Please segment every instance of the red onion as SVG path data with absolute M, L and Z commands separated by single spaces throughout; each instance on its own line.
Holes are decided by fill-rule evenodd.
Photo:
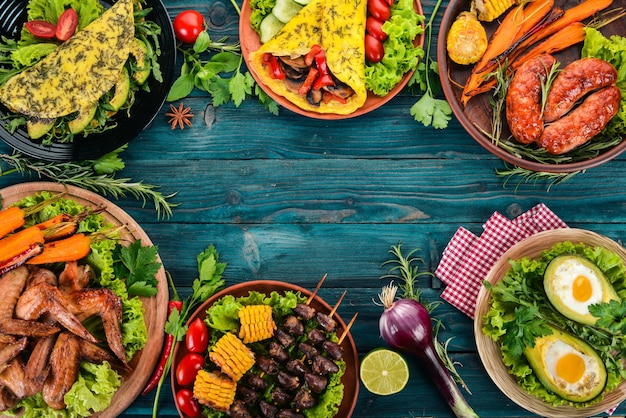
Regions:
M 384 287 L 379 297 L 385 309 L 379 321 L 379 326 L 381 337 L 391 348 L 416 355 L 424 360 L 430 376 L 450 407 L 457 417 L 473 417 L 478 418 L 478 416 L 468 404 L 459 390 L 456 383 L 436 352 L 433 335 L 431 319 L 425 307 L 415 300 L 403 299 L 395 300 L 397 287 L 393 285 Z

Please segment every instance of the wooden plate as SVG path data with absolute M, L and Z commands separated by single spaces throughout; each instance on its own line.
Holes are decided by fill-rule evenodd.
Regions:
M 490 338 L 484 335 L 482 331 L 482 319 L 489 309 L 489 301 L 491 294 L 486 288 L 482 287 L 477 298 L 476 309 L 474 320 L 474 333 L 479 355 L 490 377 L 499 389 L 508 397 L 524 409 L 542 416 L 557 418 L 562 417 L 586 417 L 601 413 L 617 405 L 626 399 L 626 381 L 622 381 L 618 388 L 607 394 L 601 402 L 585 408 L 577 408 L 567 405 L 557 407 L 549 405 L 522 389 L 503 363 L 501 352 L 497 344 Z M 505 252 L 487 275 L 486 280 L 494 285 L 500 281 L 510 269 L 509 259 L 519 259 L 523 257 L 536 258 L 540 256 L 541 252 L 559 242 L 569 241 L 573 243 L 583 243 L 589 246 L 601 246 L 619 255 L 626 261 L 626 250 L 614 241 L 606 237 L 590 231 L 572 228 L 565 228 L 538 233 L 518 243 Z
M 514 155 L 494 144 L 482 131 L 491 132 L 491 125 L 492 109 L 489 102 L 491 96 L 490 92 L 482 94 L 471 99 L 464 108 L 460 101 L 463 86 L 471 73 L 472 66 L 462 66 L 449 60 L 446 49 L 446 40 L 450 27 L 460 12 L 469 10 L 471 0 L 451 0 L 443 16 L 439 32 L 437 48 L 437 55 L 440 77 L 445 96 L 451 107 L 455 116 L 468 133 L 482 146 L 490 152 L 505 161 L 520 167 L 535 171 L 560 172 L 573 172 L 594 167 L 614 158 L 626 150 L 626 140 L 593 158 L 585 161 L 556 164 L 545 164 L 525 159 Z M 553 54 L 561 63 L 561 69 L 568 63 L 580 58 L 582 44 L 577 44 L 561 52 Z M 603 27 L 599 30 L 606 36 L 617 34 L 623 36 L 626 32 L 626 19 L 622 18 Z M 582 0 L 555 0 L 555 6 L 561 6 L 564 10 L 582 2 Z M 484 24 L 489 37 L 498 28 L 498 21 Z M 626 0 L 616 0 L 607 10 L 626 6 Z M 509 136 L 510 132 L 505 119 L 501 137 L 505 138 Z
M 122 377 L 122 384 L 114 396 L 109 407 L 95 416 L 113 418 L 119 416 L 127 407 L 131 405 L 144 388 L 155 367 L 161 352 L 163 342 L 169 292 L 163 265 L 157 274 L 158 284 L 158 294 L 151 298 L 141 298 L 145 312 L 145 319 L 148 332 L 148 340 L 145 349 L 136 353 L 130 363 L 131 372 Z M 2 207 L 6 207 L 26 197 L 41 191 L 51 191 L 56 192 L 67 191 L 67 197 L 85 206 L 94 207 L 100 205 L 107 207 L 103 213 L 107 220 L 116 225 L 125 225 L 128 231 L 127 236 L 135 240 L 141 239 L 143 245 L 152 245 L 150 238 L 134 220 L 120 208 L 106 199 L 92 192 L 71 186 L 66 187 L 58 183 L 44 182 L 33 182 L 15 185 L 0 190 L 0 195 L 2 199 Z
M 385 96 L 381 97 L 369 92 L 366 100 L 363 106 L 352 113 L 347 115 L 333 114 L 322 114 L 305 110 L 297 106 L 282 96 L 275 93 L 271 88 L 261 81 L 259 77 L 249 65 L 249 54 L 259 49 L 261 45 L 259 36 L 252 28 L 250 24 L 250 19 L 251 11 L 250 0 L 244 0 L 241 11 L 241 15 L 239 23 L 239 34 L 243 58 L 253 77 L 263 90 L 271 97 L 282 106 L 294 112 L 304 116 L 317 119 L 332 120 L 345 119 L 359 116 L 375 110 L 385 104 L 398 94 L 407 84 L 414 71 L 407 72 L 399 83 Z M 424 40 L 424 34 L 419 34 L 414 41 L 414 45 L 418 46 L 423 46 Z M 419 0 L 415 0 L 414 5 L 415 9 L 418 14 L 423 14 L 421 4 Z
M 283 294 L 287 291 L 299 292 L 306 297 L 310 296 L 311 292 L 299 286 L 284 282 L 269 280 L 259 280 L 246 282 L 231 286 L 213 295 L 194 312 L 188 321 L 188 325 L 197 318 L 205 319 L 207 310 L 217 301 L 228 294 L 236 297 L 247 296 L 251 290 L 269 295 L 273 291 Z M 359 388 L 358 355 L 355 343 L 349 331 L 341 344 L 344 351 L 344 360 L 346 364 L 346 370 L 341 380 L 344 385 L 344 396 L 338 412 L 335 418 L 350 418 L 356 405 Z M 176 370 L 176 366 L 188 352 L 184 341 L 176 343 L 172 365 L 172 370 Z M 310 305 L 320 312 L 329 313 L 333 308 L 316 294 Z M 176 393 L 182 388 L 176 380 L 175 373 L 171 373 L 172 392 Z M 336 312 L 333 317 L 338 323 L 337 329 L 341 331 L 346 328 L 346 324 Z M 178 411 L 181 417 L 186 417 L 176 405 Z

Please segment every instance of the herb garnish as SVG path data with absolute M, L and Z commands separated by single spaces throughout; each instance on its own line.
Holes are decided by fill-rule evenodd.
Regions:
M 430 53 L 430 48 L 432 40 L 432 25 L 443 0 L 438 0 L 428 21 L 424 28 L 425 38 L 425 52 L 424 57 L 419 63 L 416 70 L 408 83 L 408 86 L 417 85 L 423 93 L 422 97 L 410 108 L 410 114 L 414 117 L 416 121 L 420 122 L 427 127 L 432 125 L 435 129 L 445 129 L 451 119 L 452 111 L 448 102 L 444 99 L 437 99 L 433 95 L 440 90 L 440 83 L 438 75 L 438 66 L 436 61 L 431 58 Z
M 113 268 L 116 277 L 125 278 L 128 293 L 131 295 L 143 296 L 148 297 L 156 295 L 158 282 L 156 275 L 161 265 L 157 260 L 157 254 L 158 248 L 155 246 L 142 246 L 141 239 L 138 239 L 127 247 L 120 244 L 116 245 L 113 254 L 114 263 Z

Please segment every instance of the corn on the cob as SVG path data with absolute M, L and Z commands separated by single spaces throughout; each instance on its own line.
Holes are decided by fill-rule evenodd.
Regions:
M 222 372 L 229 376 L 232 380 L 237 381 L 254 365 L 255 361 L 254 354 L 237 336 L 232 333 L 228 332 L 218 340 L 209 353 L 210 360 L 220 368 Z
M 505 11 L 516 3 L 516 0 L 472 0 L 472 8 L 475 8 L 477 12 L 477 16 L 480 21 L 490 22 L 502 15 Z
M 217 372 L 209 372 L 203 369 L 198 371 L 193 387 L 193 396 L 197 399 L 199 403 L 210 407 L 217 410 L 226 411 L 229 409 L 234 400 L 236 392 L 236 382 L 224 375 Z
M 474 11 L 462 11 L 457 17 L 451 26 L 446 41 L 446 46 L 448 54 L 451 60 L 458 64 L 465 65 L 476 63 L 482 57 L 486 50 L 488 44 L 488 40 L 486 30 L 478 20 Z
M 238 313 L 240 324 L 239 336 L 246 344 L 264 340 L 272 337 L 277 327 L 272 317 L 272 307 L 268 305 L 248 305 L 240 309 Z

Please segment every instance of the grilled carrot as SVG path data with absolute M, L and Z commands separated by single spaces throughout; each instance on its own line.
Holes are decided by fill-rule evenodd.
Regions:
M 465 106 L 472 97 L 484 91 L 481 87 L 491 73 L 496 69 L 503 54 L 521 38 L 531 31 L 548 13 L 552 9 L 554 4 L 554 0 L 539 0 L 528 3 L 528 5 L 521 3 L 509 11 L 489 41 L 487 49 L 481 59 L 474 67 L 470 76 L 466 82 L 464 88 L 461 98 L 461 102 Z
M 39 243 L 44 243 L 43 232 L 34 226 L 32 226 L 27 228 L 23 229 L 0 240 L 0 261 L 4 262 L 17 256 L 25 251 L 34 244 Z
M 42 254 L 36 256 L 28 260 L 26 264 L 42 264 L 62 262 L 75 261 L 79 260 L 87 256 L 90 252 L 90 247 L 91 241 L 89 237 L 82 233 L 78 233 L 67 238 L 51 242 L 45 243 Z
M 24 210 L 15 206 L 10 207 L 0 211 L 0 237 L 3 237 L 11 232 L 12 232 L 23 226 L 25 223 L 25 214 Z

